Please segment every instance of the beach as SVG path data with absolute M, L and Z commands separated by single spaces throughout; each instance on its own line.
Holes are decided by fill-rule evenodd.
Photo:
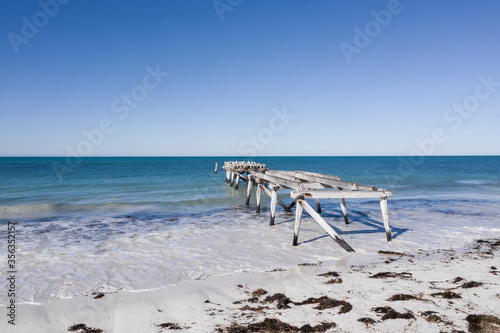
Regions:
M 369 254 L 348 254 L 337 262 L 311 262 L 265 272 L 244 272 L 212 276 L 152 291 L 102 293 L 63 299 L 40 305 L 23 304 L 19 307 L 18 320 L 15 329 L 4 324 L 5 332 L 68 332 L 73 327 L 75 332 L 156 332 L 175 330 L 181 332 L 431 332 L 499 332 L 500 328 L 499 260 L 500 238 L 492 239 L 479 239 L 460 249 L 423 250 L 412 253 L 385 252 Z
M 275 169 L 288 170 L 298 169 L 339 175 L 344 179 L 391 190 L 395 194 L 388 199 L 392 242 L 387 242 L 378 200 L 366 199 L 346 200 L 349 224 L 345 224 L 338 200 L 321 200 L 322 217 L 357 252 L 347 253 L 308 215 L 304 213 L 297 246 L 292 246 L 295 213 L 277 209 L 275 225 L 269 226 L 269 199 L 264 196 L 260 213 L 255 214 L 255 194 L 245 206 L 246 185 L 236 189 L 225 183 L 225 173 L 213 174 L 213 158 L 88 158 L 60 184 L 51 170 L 51 158 L 13 158 L 0 161 L 1 172 L 6 176 L 0 195 L 1 251 L 7 255 L 9 227 L 15 224 L 15 296 L 0 293 L 0 303 L 5 312 L 0 327 L 7 332 L 158 332 L 176 329 L 192 332 L 278 332 L 285 331 L 380 332 L 419 331 L 438 332 L 469 331 L 468 315 L 495 315 L 499 312 L 498 283 L 499 186 L 498 157 L 450 157 L 428 158 L 425 165 L 404 177 L 398 170 L 398 158 L 387 157 L 345 158 L 269 158 L 265 161 Z M 15 302 L 15 325 L 9 324 L 10 303 Z M 4 259 L 0 267 L 6 279 L 12 269 Z M 291 195 L 282 190 L 278 198 L 289 205 Z

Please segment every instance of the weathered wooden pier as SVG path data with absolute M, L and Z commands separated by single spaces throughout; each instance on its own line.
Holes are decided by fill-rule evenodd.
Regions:
M 343 248 L 348 251 L 355 251 L 322 217 L 320 199 L 327 199 L 336 198 L 340 200 L 340 204 L 345 224 L 349 224 L 345 199 L 368 198 L 379 198 L 382 215 L 387 241 L 391 241 L 391 231 L 389 223 L 388 204 L 387 197 L 392 195 L 391 191 L 370 186 L 362 185 L 351 182 L 343 181 L 337 176 L 301 171 L 276 171 L 267 169 L 265 165 L 253 162 L 225 162 L 223 167 L 226 171 L 226 182 L 238 189 L 240 179 L 247 181 L 246 205 L 249 205 L 253 186 L 256 185 L 256 213 L 260 212 L 262 191 L 271 198 L 270 211 L 270 226 L 274 225 L 277 203 L 286 211 L 291 212 L 293 207 L 296 206 L 293 245 L 297 245 L 303 209 Z M 294 201 L 288 206 L 278 198 L 278 191 L 283 189 L 293 190 L 289 193 Z M 308 203 L 305 199 L 315 199 L 317 211 Z

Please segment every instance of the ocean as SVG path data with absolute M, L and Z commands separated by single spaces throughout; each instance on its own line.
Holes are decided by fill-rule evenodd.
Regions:
M 348 254 L 334 242 L 318 224 L 305 214 L 297 247 L 292 247 L 294 213 L 286 213 L 278 206 L 275 226 L 269 227 L 269 199 L 264 194 L 261 214 L 255 214 L 255 198 L 253 194 L 249 208 L 245 203 L 246 182 L 237 190 L 226 184 L 223 162 L 243 159 L 239 157 L 97 157 L 68 160 L 62 157 L 0 157 L 0 254 L 0 272 L 7 272 L 7 222 L 16 222 L 16 263 L 18 287 L 17 301 L 21 303 L 45 303 L 55 299 L 102 292 L 150 290 L 210 275 L 246 271 L 265 271 L 306 262 L 337 260 Z M 386 243 L 378 199 L 346 199 L 350 225 L 344 225 L 338 200 L 325 200 L 322 204 L 324 218 L 358 253 L 375 253 L 381 249 L 406 252 L 437 248 L 458 248 L 479 237 L 497 237 L 500 233 L 500 156 L 462 156 L 428 157 L 261 157 L 251 159 L 273 170 L 300 170 L 336 175 L 344 180 L 391 190 L 394 195 L 388 199 L 393 242 Z M 286 203 L 291 202 L 288 192 L 282 191 L 279 198 Z M 6 293 L 0 293 L 0 304 L 6 304 Z M 215 161 L 219 163 L 219 173 L 214 175 Z

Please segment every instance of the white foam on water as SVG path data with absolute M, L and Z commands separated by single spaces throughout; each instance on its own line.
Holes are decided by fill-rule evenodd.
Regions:
M 490 180 L 456 180 L 455 182 L 460 184 L 473 185 L 478 185 L 493 184 L 494 182 Z
M 348 254 L 333 241 L 319 225 L 305 213 L 297 247 L 292 246 L 294 214 L 278 210 L 275 226 L 270 227 L 267 203 L 262 206 L 262 213 L 255 215 L 253 206 L 216 210 L 198 214 L 173 216 L 129 216 L 113 217 L 101 215 L 18 222 L 17 229 L 18 282 L 19 288 L 18 303 L 44 303 L 55 299 L 102 292 L 150 290 L 210 275 L 246 271 L 262 271 L 309 262 L 339 260 Z M 395 200 L 389 202 L 393 242 L 387 243 L 378 202 L 373 200 L 364 202 L 348 201 L 348 211 L 351 224 L 345 225 L 336 201 L 325 201 L 322 215 L 358 253 L 376 253 L 380 250 L 407 252 L 436 248 L 457 248 L 472 240 L 498 236 L 500 225 L 497 205 L 493 203 L 478 205 L 477 201 L 443 201 L 432 206 L 414 201 L 399 203 Z M 6 271 L 6 261 L 0 261 L 0 271 Z M 0 237 L 5 238 L 7 228 L 1 228 Z M 5 294 L 0 294 L 0 303 L 5 304 Z M 0 250 L 6 254 L 5 241 Z

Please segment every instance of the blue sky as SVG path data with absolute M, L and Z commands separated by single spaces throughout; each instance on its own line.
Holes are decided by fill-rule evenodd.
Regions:
M 422 155 L 499 154 L 500 92 L 500 26 L 498 1 L 292 1 L 236 0 L 91 1 L 61 0 L 21 1 L 7 0 L 0 3 L 0 156 L 137 156 L 202 155 Z

